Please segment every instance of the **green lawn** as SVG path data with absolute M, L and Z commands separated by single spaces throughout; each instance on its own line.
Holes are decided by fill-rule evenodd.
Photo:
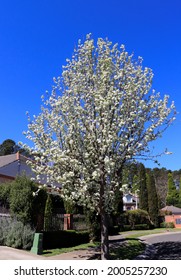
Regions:
M 157 229 L 147 230 L 142 230 L 138 231 L 138 230 L 133 231 L 135 230 L 124 232 L 120 232 L 121 235 L 122 233 L 122 235 L 127 237 L 128 238 L 137 238 L 139 237 L 153 234 L 164 233 L 168 231 L 171 232 L 178 232 L 180 231 L 181 233 L 181 229 L 175 228 L 171 228 L 167 229 L 163 228 L 155 228 Z
M 87 244 L 82 244 L 74 247 L 64 248 L 60 248 L 54 249 L 44 250 L 43 252 L 43 256 L 47 257 L 56 255 L 69 252 L 77 250 L 81 250 L 90 248 L 94 248 L 98 246 L 100 244 L 96 243 L 85 243 Z
M 141 242 L 140 241 L 135 239 L 136 240 L 130 240 L 126 239 L 126 243 L 123 244 L 117 248 L 113 249 L 110 250 L 110 259 L 115 260 L 129 260 L 133 259 L 137 256 L 143 252 L 144 252 L 145 248 L 146 245 Z

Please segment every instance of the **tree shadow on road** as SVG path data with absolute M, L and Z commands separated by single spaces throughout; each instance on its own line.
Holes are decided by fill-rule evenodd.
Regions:
M 154 255 L 152 259 L 155 260 L 181 260 L 181 242 L 172 242 L 168 241 L 170 242 L 161 242 L 153 244 L 152 245 L 152 246 L 154 250 Z

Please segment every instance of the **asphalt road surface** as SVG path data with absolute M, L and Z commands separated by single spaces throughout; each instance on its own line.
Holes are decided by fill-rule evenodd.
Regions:
M 158 234 L 142 237 L 140 239 L 148 244 L 144 253 L 136 258 L 136 259 L 155 260 L 181 260 L 181 233 L 168 233 L 170 232 L 163 234 L 156 235 Z
M 157 234 L 151 235 L 140 237 L 140 240 L 144 240 L 145 241 L 149 244 L 153 244 L 163 242 L 181 242 L 181 234 L 180 232 L 174 233 L 166 232 L 168 233 L 161 234 Z

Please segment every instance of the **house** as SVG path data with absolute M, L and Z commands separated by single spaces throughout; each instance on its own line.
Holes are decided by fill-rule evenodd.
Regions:
M 22 155 L 18 152 L 17 153 L 3 156 L 0 156 L 0 184 L 2 183 L 14 181 L 17 176 L 21 175 L 25 175 L 30 178 L 34 178 L 36 177 L 31 168 L 27 163 L 28 158 Z M 42 175 L 39 183 L 42 185 L 46 184 L 46 185 L 50 187 L 49 185 L 47 184 L 46 175 Z M 55 183 L 55 185 L 59 190 L 61 186 L 57 183 Z M 49 192 L 50 190 L 50 188 L 49 187 Z
M 26 162 L 27 162 L 28 158 L 22 155 L 18 152 L 16 154 L 12 154 L 3 156 L 0 156 L 0 183 L 8 182 L 13 181 L 16 177 L 16 176 L 24 174 L 28 177 L 35 177 L 30 167 L 31 166 L 28 166 Z
M 173 206 L 167 206 L 161 209 L 162 214 L 163 212 L 166 213 L 165 218 L 165 222 L 168 223 L 172 222 L 174 224 L 175 228 L 181 228 L 181 208 L 180 208 Z
M 123 210 L 125 211 L 129 210 L 133 210 L 138 209 L 138 203 L 139 201 L 138 196 L 134 195 L 130 193 L 126 193 L 128 194 L 124 194 L 123 197 Z

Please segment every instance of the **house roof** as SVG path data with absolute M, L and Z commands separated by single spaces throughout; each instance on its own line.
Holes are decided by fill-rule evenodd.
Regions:
M 19 152 L 15 153 L 17 154 L 13 154 L 2 156 L 0 156 L 0 176 L 9 176 L 13 178 L 15 178 L 18 174 L 19 176 L 22 172 L 26 171 L 26 174 L 32 176 L 33 174 L 30 167 L 28 167 L 26 163 L 27 159 L 25 156 L 19 154 Z
M 2 156 L 0 156 L 0 168 L 19 160 L 22 161 L 26 162 L 27 161 L 27 157 L 24 156 L 19 154 L 19 152 L 15 153 L 17 154 L 13 154 Z
M 181 208 L 176 207 L 172 205 L 170 206 L 165 206 L 165 207 L 161 209 L 161 211 L 165 211 L 172 212 L 172 214 L 180 214 L 181 212 Z
M 2 167 L 11 163 L 17 160 L 17 154 L 12 154 L 10 155 L 0 156 L 0 167 Z
M 22 155 L 18 152 L 15 154 L 8 155 L 2 156 L 0 156 L 0 177 L 4 177 L 14 179 L 17 175 L 21 175 L 24 174 L 29 177 L 32 178 L 36 178 L 35 174 L 27 163 L 28 158 Z M 40 179 L 39 183 L 42 184 L 47 184 L 47 178 L 45 174 L 40 175 Z M 55 186 L 59 188 L 61 187 L 60 184 L 59 184 L 55 182 Z

